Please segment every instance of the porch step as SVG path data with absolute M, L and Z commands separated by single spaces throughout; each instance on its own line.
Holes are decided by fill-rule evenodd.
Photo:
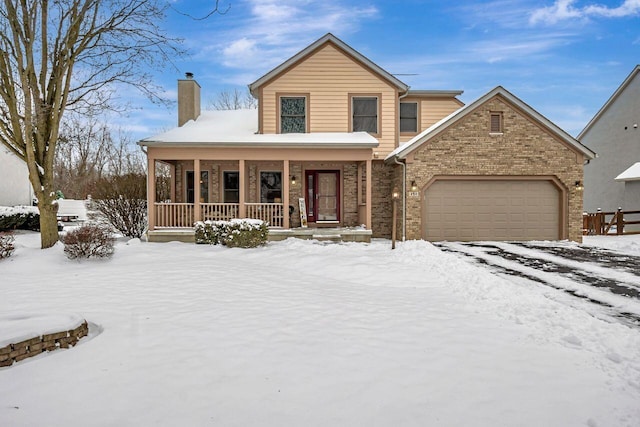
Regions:
M 320 241 L 342 242 L 342 235 L 340 234 L 313 234 L 311 238 Z
M 311 239 L 315 239 L 319 241 L 346 242 L 363 242 L 368 243 L 371 241 L 372 231 L 361 228 L 327 228 L 323 229 L 317 228 L 305 228 L 283 229 L 275 228 L 269 230 L 268 240 L 275 241 L 284 240 L 288 238 Z
M 147 238 L 148 242 L 170 242 L 175 241 L 189 243 L 195 243 L 195 233 L 194 229 L 162 229 L 160 230 L 151 230 L 147 232 Z

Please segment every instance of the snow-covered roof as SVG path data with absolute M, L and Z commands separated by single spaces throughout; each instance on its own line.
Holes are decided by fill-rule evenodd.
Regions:
M 177 146 L 186 147 L 203 146 L 226 147 L 253 147 L 257 146 L 276 147 L 321 148 L 325 147 L 340 148 L 370 148 L 379 146 L 378 140 L 366 132 L 341 132 L 266 134 L 258 134 L 258 109 L 241 109 L 237 110 L 203 111 L 199 117 L 169 131 L 142 140 L 137 143 L 143 146 Z
M 640 162 L 636 162 L 631 166 L 620 174 L 614 179 L 617 181 L 635 181 L 640 180 Z
M 363 64 L 377 74 L 383 79 L 387 81 L 396 87 L 402 92 L 406 92 L 410 87 L 373 62 L 331 33 L 328 33 L 293 56 L 249 85 L 249 89 L 253 93 L 256 89 L 308 55 L 313 52 L 318 48 L 328 42 L 332 43 Z
M 434 124 L 402 145 L 398 147 L 387 156 L 386 160 L 394 158 L 404 158 L 418 147 L 461 119 L 467 114 L 497 95 L 501 96 L 506 100 L 520 109 L 536 120 L 559 138 L 583 154 L 589 159 L 595 158 L 595 153 L 582 144 L 559 127 L 501 86 L 498 86 L 473 102 L 462 107 Z

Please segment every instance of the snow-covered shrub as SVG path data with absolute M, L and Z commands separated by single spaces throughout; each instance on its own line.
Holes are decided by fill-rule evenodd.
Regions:
M 8 258 L 13 252 L 15 248 L 13 242 L 14 244 L 14 237 L 12 233 L 0 233 L 0 259 Z
M 39 221 L 39 211 L 37 207 L 27 206 L 4 207 L 0 205 L 0 231 L 20 229 L 27 230 L 38 231 L 40 226 Z
M 268 236 L 268 229 L 267 225 L 264 221 L 253 219 L 232 219 L 228 224 L 222 242 L 226 246 L 230 247 L 253 248 L 265 244 Z
M 225 235 L 228 222 L 222 221 L 208 221 L 202 222 L 200 221 L 195 223 L 195 240 L 197 244 L 212 244 L 216 245 L 222 243 L 222 237 Z
M 86 224 L 65 234 L 61 239 L 64 245 L 64 251 L 67 257 L 71 259 L 84 258 L 92 258 L 90 257 L 101 258 L 110 257 L 114 251 L 114 244 L 115 240 L 109 228 L 103 225 L 97 224 Z
M 222 244 L 231 247 L 235 247 L 250 248 L 259 246 L 267 242 L 268 228 L 266 223 L 260 220 L 250 219 L 234 219 L 230 221 L 213 221 L 197 222 L 195 225 L 195 235 L 196 243 L 203 244 Z

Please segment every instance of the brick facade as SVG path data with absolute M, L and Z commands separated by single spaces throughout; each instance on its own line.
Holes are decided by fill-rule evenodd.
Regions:
M 524 113 L 499 96 L 495 96 L 416 149 L 407 159 L 407 190 L 414 179 L 420 191 L 420 197 L 407 199 L 407 239 L 422 239 L 422 221 L 421 214 L 425 189 L 434 176 L 443 175 L 520 176 L 551 176 L 559 180 L 567 197 L 566 215 L 564 219 L 568 239 L 579 242 L 582 238 L 582 191 L 575 189 L 575 183 L 583 179 L 583 155 L 568 146 Z M 503 132 L 499 134 L 489 134 L 490 112 L 501 112 L 503 119 Z

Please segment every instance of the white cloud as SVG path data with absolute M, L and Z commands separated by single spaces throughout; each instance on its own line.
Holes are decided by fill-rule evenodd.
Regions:
M 570 19 L 574 19 L 585 20 L 592 17 L 598 17 L 615 18 L 638 15 L 640 14 L 640 0 L 624 0 L 620 6 L 616 7 L 611 7 L 595 4 L 582 7 L 575 6 L 576 0 L 558 0 L 551 6 L 545 7 L 535 10 L 530 16 L 529 22 L 533 25 L 540 23 L 549 24 L 553 24 Z
M 225 66 L 232 67 L 241 67 L 244 65 L 247 58 L 255 58 L 258 52 L 256 40 L 250 40 L 245 37 L 242 38 L 234 41 L 232 41 L 229 45 L 223 49 L 222 53 L 224 58 L 223 63 Z
M 223 46 L 219 49 L 222 63 L 227 67 L 246 70 L 259 69 L 263 71 L 267 68 L 277 65 L 315 39 L 328 32 L 344 35 L 355 32 L 363 21 L 376 18 L 379 10 L 371 6 L 359 6 L 345 0 L 328 2 L 321 2 L 305 0 L 246 0 L 250 17 L 239 21 L 237 25 L 223 37 Z

